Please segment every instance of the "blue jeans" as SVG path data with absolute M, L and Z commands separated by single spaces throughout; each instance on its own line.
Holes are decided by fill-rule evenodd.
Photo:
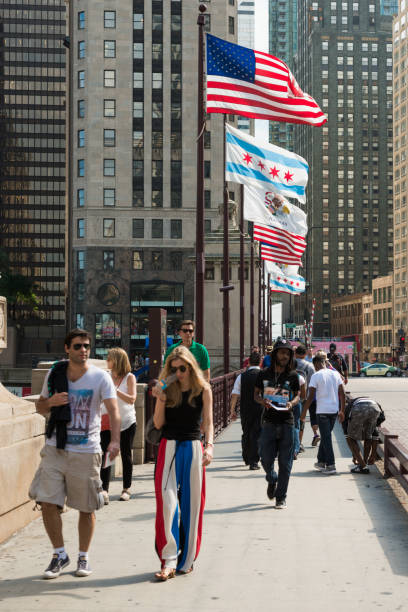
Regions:
M 276 494 L 276 499 L 279 501 L 285 499 L 293 460 L 293 425 L 284 424 L 265 424 L 262 428 L 259 442 L 261 462 L 266 474 L 266 480 L 270 483 L 277 483 Z M 274 469 L 274 463 L 277 456 L 279 469 L 278 475 Z
M 335 465 L 335 461 L 332 442 L 332 433 L 337 417 L 337 413 L 335 414 L 317 414 L 317 422 L 321 438 L 317 456 L 317 460 L 319 463 L 323 463 L 329 466 Z
M 298 454 L 300 447 L 300 440 L 299 436 L 300 428 L 300 418 L 302 406 L 301 401 L 295 406 L 293 408 L 294 423 L 293 436 L 293 454 Z

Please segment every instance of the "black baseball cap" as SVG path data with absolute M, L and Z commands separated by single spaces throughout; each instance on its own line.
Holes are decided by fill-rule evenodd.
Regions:
M 292 345 L 289 341 L 289 340 L 283 338 L 276 341 L 273 347 L 273 352 L 275 352 L 280 349 L 286 349 L 290 350 L 290 351 L 293 356 L 294 352 L 294 349 Z
M 336 350 L 336 344 L 332 343 L 330 345 L 330 350 L 332 350 L 332 349 Z

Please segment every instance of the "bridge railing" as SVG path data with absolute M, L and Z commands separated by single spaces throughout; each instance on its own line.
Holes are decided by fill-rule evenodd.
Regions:
M 395 477 L 408 494 L 408 450 L 398 439 L 398 435 L 391 433 L 386 427 L 381 427 L 380 434 L 384 443 L 383 448 L 378 447 L 377 452 L 383 457 L 385 477 Z
M 214 431 L 214 436 L 217 437 L 222 430 L 227 427 L 230 422 L 230 397 L 234 383 L 241 371 L 236 371 L 211 379 L 210 383 L 213 391 L 213 409 Z

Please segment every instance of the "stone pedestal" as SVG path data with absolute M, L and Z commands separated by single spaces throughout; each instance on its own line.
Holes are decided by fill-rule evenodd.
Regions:
M 40 450 L 44 443 L 45 418 L 36 413 L 34 404 L 16 396 L 8 391 L 0 383 L 0 490 L 2 494 L 0 498 L 0 543 L 38 516 L 38 513 L 31 511 L 35 503 L 28 498 L 28 489 L 40 460 Z

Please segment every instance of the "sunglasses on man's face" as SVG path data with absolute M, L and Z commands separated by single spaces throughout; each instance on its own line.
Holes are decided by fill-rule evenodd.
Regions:
M 182 328 L 181 331 L 185 333 L 192 333 L 190 334 L 194 333 L 194 329 L 192 329 Z
M 73 349 L 76 351 L 80 350 L 83 346 L 85 349 L 85 350 L 89 350 L 90 348 L 90 343 L 77 343 L 73 345 Z
M 183 373 L 186 372 L 187 368 L 185 365 L 183 365 L 176 367 L 172 367 L 170 368 L 170 372 L 173 374 L 177 373 L 178 370 Z

